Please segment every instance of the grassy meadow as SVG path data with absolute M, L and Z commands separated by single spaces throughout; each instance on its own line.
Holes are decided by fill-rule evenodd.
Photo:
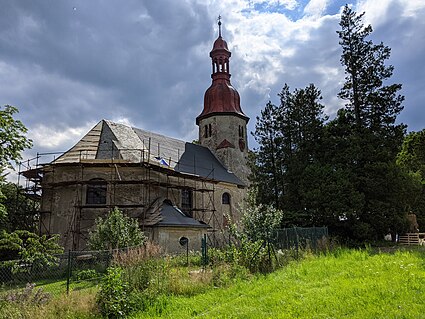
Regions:
M 325 256 L 310 256 L 299 262 L 293 262 L 286 267 L 270 275 L 258 277 L 252 281 L 239 283 L 231 287 L 223 289 L 212 289 L 206 293 L 189 298 L 176 296 L 162 301 L 164 304 L 154 306 L 146 312 L 135 315 L 133 318 L 313 318 L 425 318 L 425 255 L 424 251 L 408 252 L 397 252 L 393 254 L 371 254 L 367 251 L 349 250 L 340 250 Z
M 134 313 L 131 318 L 138 318 L 363 318 L 425 318 L 425 250 L 421 249 L 412 251 L 402 250 L 390 253 L 381 253 L 368 250 L 358 250 L 338 249 L 330 253 L 321 255 L 305 254 L 301 261 L 293 261 L 279 270 L 269 275 L 237 276 L 224 282 L 220 288 L 213 281 L 217 271 L 224 272 L 229 269 L 208 270 L 204 272 L 188 268 L 171 269 L 170 276 L 166 283 L 168 292 L 147 303 L 145 311 Z M 18 308 L 9 303 L 0 303 L 0 318 L 12 319 L 17 318 L 100 318 L 95 302 L 97 286 L 73 291 L 70 295 L 57 296 L 48 303 L 36 307 L 28 305 Z

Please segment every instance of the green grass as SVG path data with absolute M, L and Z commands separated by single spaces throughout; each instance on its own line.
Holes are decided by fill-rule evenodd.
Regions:
M 311 256 L 299 263 L 294 262 L 283 269 L 268 276 L 263 276 L 248 282 L 241 282 L 229 288 L 216 289 L 191 297 L 165 297 L 145 312 L 136 314 L 135 318 L 298 318 L 425 318 L 425 251 L 397 252 L 393 254 L 371 254 L 367 251 L 341 250 L 329 255 L 316 257 Z
M 228 281 L 227 288 L 213 288 L 211 284 L 218 273 L 224 273 L 229 266 L 216 268 L 213 272 L 198 273 L 184 267 L 172 267 L 167 291 L 176 295 L 157 298 L 145 311 L 133 315 L 132 319 L 147 318 L 316 318 L 425 318 L 425 251 L 422 247 L 414 251 L 397 251 L 389 253 L 375 253 L 370 250 L 338 250 L 327 255 L 318 256 L 308 255 L 300 262 L 292 262 L 284 268 L 270 275 L 253 277 L 247 276 L 237 269 L 241 274 Z M 22 308 L 6 303 L 0 303 L 0 319 L 29 318 L 33 319 L 74 318 L 100 318 L 95 302 L 95 298 L 98 288 L 94 281 L 87 283 L 75 283 L 71 286 L 72 292 L 68 297 L 64 292 L 55 296 L 48 304 L 37 307 L 29 305 Z M 55 283 L 48 282 L 38 283 L 47 292 L 65 291 L 66 281 L 59 281 Z M 243 281 L 239 278 L 252 278 Z

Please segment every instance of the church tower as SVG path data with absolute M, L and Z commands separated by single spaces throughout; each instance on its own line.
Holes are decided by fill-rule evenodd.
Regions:
M 226 42 L 221 35 L 221 22 L 219 16 L 219 36 L 215 41 L 210 56 L 212 60 L 212 84 L 206 91 L 204 97 L 204 107 L 202 112 L 196 119 L 196 123 L 199 127 L 199 138 L 200 144 L 209 148 L 227 167 L 231 171 L 244 182 L 248 184 L 248 178 L 249 170 L 247 166 L 248 146 L 247 131 L 246 127 L 249 119 L 243 112 L 240 105 L 240 98 L 239 94 L 230 82 L 230 65 L 229 60 L 231 55 Z

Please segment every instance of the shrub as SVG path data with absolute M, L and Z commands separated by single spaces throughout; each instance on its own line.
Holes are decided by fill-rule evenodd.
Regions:
M 94 269 L 85 269 L 87 270 L 82 270 L 76 271 L 73 275 L 74 279 L 78 281 L 86 280 L 95 279 L 100 277 L 100 274 Z
M 93 231 L 90 232 L 88 243 L 89 247 L 94 250 L 109 250 L 134 246 L 139 246 L 145 243 L 146 237 L 140 229 L 137 220 L 133 218 L 122 215 L 124 214 L 117 208 L 113 209 L 104 220 L 102 217 L 97 218 L 95 224 Z
M 245 206 L 242 210 L 241 225 L 231 225 L 229 229 L 235 240 L 237 245 L 230 247 L 230 255 L 232 262 L 247 268 L 252 272 L 258 272 L 265 273 L 273 271 L 278 264 L 275 249 L 273 244 L 276 234 L 276 230 L 280 225 L 283 216 L 282 212 L 268 205 L 257 204 L 255 198 L 255 188 L 248 193 L 248 198 Z
M 122 276 L 123 272 L 121 268 L 116 267 L 108 268 L 107 273 L 101 282 L 100 289 L 97 295 L 96 301 L 99 307 L 100 312 L 104 317 L 113 319 L 118 318 L 125 318 L 130 313 L 132 309 L 130 291 L 128 284 L 123 280 Z

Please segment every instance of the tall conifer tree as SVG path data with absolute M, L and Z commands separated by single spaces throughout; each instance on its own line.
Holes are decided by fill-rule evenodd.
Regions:
M 395 164 L 395 158 L 400 149 L 406 127 L 402 124 L 396 124 L 396 118 L 403 108 L 402 104 L 404 97 L 398 93 L 401 88 L 401 84 L 386 84 L 393 72 L 393 66 L 385 65 L 390 56 L 390 48 L 381 43 L 376 45 L 368 38 L 372 32 L 372 27 L 362 25 L 363 14 L 358 14 L 346 5 L 343 10 L 340 23 L 341 29 L 338 33 L 342 50 L 341 62 L 345 70 L 345 82 L 338 96 L 347 101 L 345 109 L 340 111 L 337 117 L 329 126 L 333 135 L 334 141 L 346 147 L 335 148 L 335 153 L 332 157 L 338 165 L 344 164 L 348 173 L 353 176 L 352 180 L 353 186 L 364 198 L 359 207 L 354 208 L 355 215 L 350 219 L 352 234 L 362 239 L 378 237 L 395 228 L 401 228 L 404 222 L 404 201 L 400 196 L 400 189 L 404 188 L 405 177 Z
M 252 179 L 254 183 L 258 188 L 258 202 L 265 204 L 270 204 L 284 211 L 284 225 L 308 224 L 306 217 L 306 203 L 299 185 L 309 184 L 303 180 L 304 172 L 307 168 L 320 160 L 319 155 L 321 148 L 321 140 L 323 136 L 323 128 L 326 117 L 323 113 L 323 105 L 319 103 L 322 93 L 312 84 L 304 89 L 297 89 L 291 92 L 286 84 L 279 95 L 280 99 L 280 105 L 276 106 L 269 102 L 261 113 L 261 116 L 257 118 L 256 130 L 254 136 L 260 147 L 255 151 Z

